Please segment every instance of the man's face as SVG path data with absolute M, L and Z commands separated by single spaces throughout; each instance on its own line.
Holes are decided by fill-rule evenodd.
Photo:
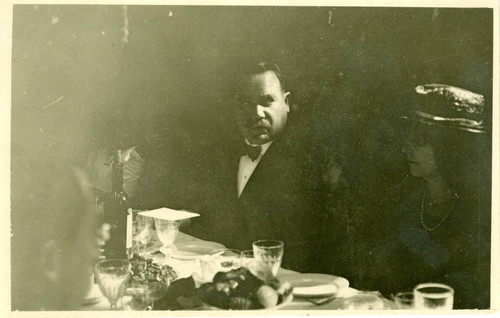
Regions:
M 275 73 L 271 71 L 252 75 L 245 81 L 240 98 L 239 103 L 236 107 L 236 119 L 240 133 L 252 144 L 261 145 L 273 140 L 285 127 L 289 110 L 289 103 L 290 93 L 282 91 L 280 82 Z

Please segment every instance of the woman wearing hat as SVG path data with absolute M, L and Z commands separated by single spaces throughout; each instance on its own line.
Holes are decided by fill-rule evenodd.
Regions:
M 489 308 L 489 298 L 491 165 L 491 140 L 482 120 L 485 101 L 483 96 L 457 87 L 439 84 L 417 85 L 409 100 L 412 111 L 402 118 L 407 122 L 407 139 L 402 149 L 407 158 L 411 175 L 419 179 L 422 185 L 403 202 L 393 217 L 393 229 L 388 240 L 379 253 L 378 277 L 382 292 L 391 293 L 413 289 L 418 283 L 439 282 L 450 285 L 455 291 L 454 309 Z

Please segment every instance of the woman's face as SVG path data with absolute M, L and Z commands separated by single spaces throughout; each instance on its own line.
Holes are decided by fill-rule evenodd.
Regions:
M 438 167 L 437 167 L 434 149 L 426 136 L 421 134 L 417 131 L 410 134 L 403 147 L 403 153 L 405 154 L 410 167 L 410 172 L 413 176 L 427 179 L 435 177 L 439 175 Z

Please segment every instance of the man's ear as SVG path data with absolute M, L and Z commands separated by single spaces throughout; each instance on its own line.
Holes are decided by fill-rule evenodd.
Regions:
M 287 92 L 283 94 L 284 101 L 287 106 L 287 110 L 288 112 L 290 111 L 291 99 L 291 93 L 289 92 Z
M 51 240 L 42 245 L 40 253 L 40 259 L 41 263 L 42 271 L 45 277 L 51 282 L 57 282 L 59 279 L 59 269 L 61 264 L 62 258 L 60 249 L 54 240 Z

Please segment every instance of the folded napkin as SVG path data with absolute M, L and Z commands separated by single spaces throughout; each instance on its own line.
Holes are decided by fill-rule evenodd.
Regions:
M 138 213 L 138 214 L 149 217 L 166 220 L 173 221 L 181 220 L 199 216 L 199 214 L 180 210 L 176 210 L 167 208 L 163 208 L 141 212 Z

